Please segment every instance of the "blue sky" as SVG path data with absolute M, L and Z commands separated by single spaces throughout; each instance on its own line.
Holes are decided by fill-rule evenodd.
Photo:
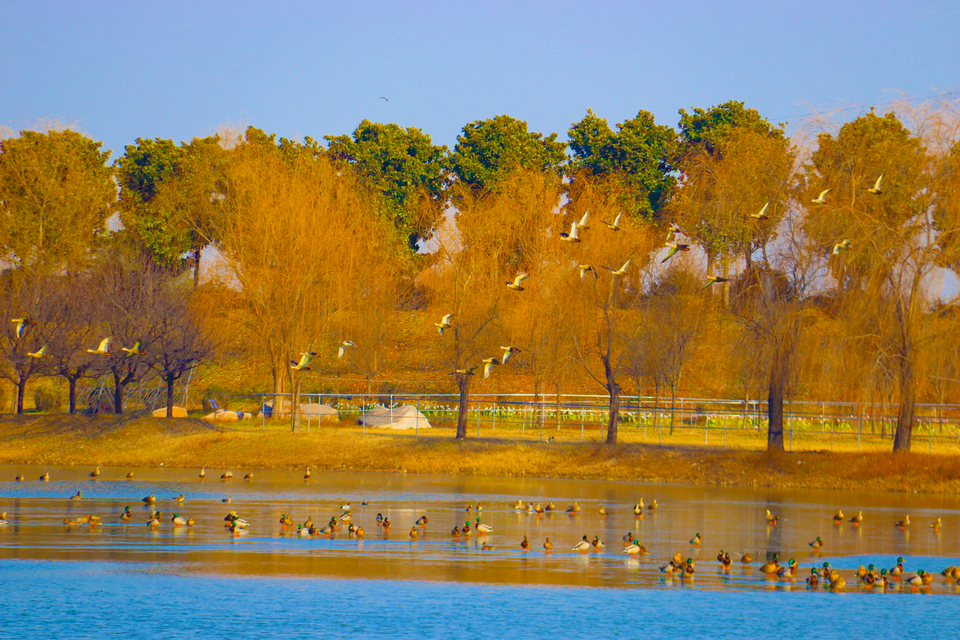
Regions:
M 773 121 L 794 121 L 816 109 L 848 108 L 843 117 L 897 98 L 899 91 L 918 98 L 960 89 L 960 2 L 741 2 L 419 2 L 403 3 L 337 2 L 0 2 L 0 124 L 15 132 L 52 120 L 71 124 L 118 154 L 138 137 L 164 137 L 179 141 L 216 132 L 221 125 L 254 126 L 289 138 L 350 133 L 362 119 L 420 127 L 438 143 L 452 147 L 462 126 L 472 121 L 505 114 L 528 121 L 532 130 L 562 134 L 590 108 L 613 125 L 646 108 L 663 124 L 676 125 L 678 108 L 707 107 L 732 99 L 744 101 Z

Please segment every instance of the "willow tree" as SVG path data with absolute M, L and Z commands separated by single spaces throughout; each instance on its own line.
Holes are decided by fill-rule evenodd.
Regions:
M 360 287 L 358 265 L 380 261 L 385 254 L 397 253 L 390 243 L 392 235 L 383 231 L 366 189 L 361 186 L 352 172 L 341 172 L 310 145 L 299 147 L 286 140 L 277 145 L 272 138 L 248 133 L 247 138 L 236 146 L 225 172 L 225 205 L 215 223 L 219 250 L 222 256 L 218 271 L 220 289 L 236 308 L 230 319 L 240 328 L 251 351 L 261 353 L 273 375 L 275 393 L 280 394 L 287 385 L 291 394 L 291 429 L 299 430 L 299 400 L 303 373 L 290 367 L 304 353 L 335 353 L 330 319 L 337 313 L 346 282 Z M 320 357 L 311 369 L 321 369 L 325 361 Z

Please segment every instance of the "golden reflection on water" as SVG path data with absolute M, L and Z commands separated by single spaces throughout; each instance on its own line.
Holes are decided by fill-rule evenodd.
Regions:
M 888 569 L 899 555 L 908 558 L 907 571 L 938 572 L 948 564 L 960 564 L 958 499 L 952 497 L 878 493 L 678 486 L 641 483 L 529 479 L 423 477 L 392 474 L 316 473 L 305 483 L 301 471 L 256 471 L 254 480 L 245 481 L 237 468 L 235 480 L 219 481 L 222 470 L 209 470 L 205 481 L 192 469 L 137 469 L 133 480 L 124 478 L 130 469 L 102 468 L 98 480 L 87 478 L 89 468 L 0 467 L 0 511 L 7 511 L 9 524 L 0 527 L 0 559 L 77 560 L 147 563 L 162 570 L 244 576 L 364 578 L 578 586 L 637 586 L 675 588 L 805 590 L 809 567 L 828 561 L 849 576 L 847 591 L 859 591 L 850 570 L 871 562 Z M 366 529 L 366 540 L 351 539 L 344 524 L 332 537 L 300 537 L 278 522 L 285 513 L 301 524 L 310 516 L 318 527 L 341 514 L 344 502 L 352 504 L 353 521 Z M 776 554 L 782 562 L 795 557 L 801 566 L 796 582 L 765 578 L 757 567 Z M 658 568 L 676 553 L 697 563 L 694 580 L 665 578 Z M 454 541 L 449 530 L 468 521 L 474 529 L 478 517 L 495 531 Z M 224 527 L 224 516 L 231 510 L 250 522 L 248 533 L 234 538 Z M 652 552 L 638 560 L 622 552 L 622 538 L 629 532 Z M 514 510 L 516 499 L 557 505 L 558 510 L 538 515 Z M 835 525 L 831 519 L 838 507 L 849 513 L 864 512 L 863 526 Z M 604 541 L 607 548 L 582 555 L 570 550 L 584 535 Z M 100 514 L 102 525 L 64 527 L 62 520 Z M 657 498 L 661 507 L 635 518 L 632 506 L 642 498 L 648 503 Z M 197 519 L 195 527 L 173 527 L 169 521 L 174 512 Z M 723 570 L 715 559 L 720 548 L 735 556 L 731 569 Z M 417 518 L 426 514 L 429 522 L 412 542 L 408 534 Z M 152 509 L 163 511 L 162 525 L 154 529 L 144 525 Z M 51 482 L 12 482 L 19 473 L 34 479 L 48 469 Z M 908 512 L 916 526 L 901 530 L 892 524 Z M 388 533 L 375 524 L 379 512 L 394 524 Z M 938 575 L 934 588 L 940 592 L 957 592 Z M 125 506 L 130 506 L 135 516 L 129 525 L 119 520 Z M 737 560 L 749 550 L 755 562 L 744 569 Z M 776 526 L 766 523 L 765 510 L 781 516 Z M 825 546 L 818 552 L 808 546 L 819 535 Z M 552 554 L 541 548 L 547 536 L 556 545 Z M 581 512 L 569 515 L 562 510 L 577 501 Z M 158 502 L 147 507 L 140 498 L 154 493 Z M 944 520 L 939 531 L 927 527 L 938 516 Z M 699 548 L 688 542 L 699 532 L 704 540 Z M 529 551 L 519 549 L 523 535 L 532 542 Z M 83 500 L 67 499 L 81 489 Z M 226 494 L 234 498 L 229 505 L 220 502 Z M 484 540 L 495 548 L 482 550 Z

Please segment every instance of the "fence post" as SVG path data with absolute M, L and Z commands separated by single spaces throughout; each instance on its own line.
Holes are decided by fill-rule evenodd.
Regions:
M 265 402 L 265 394 L 261 394 L 261 407 L 262 427 L 262 431 L 265 431 L 265 411 L 266 407 Z
M 419 420 L 420 410 L 420 402 L 418 399 L 417 404 L 417 412 L 415 428 L 415 437 L 418 437 Z

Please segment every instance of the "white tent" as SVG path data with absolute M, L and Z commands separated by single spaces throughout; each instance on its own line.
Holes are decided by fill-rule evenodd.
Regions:
M 411 405 L 404 405 L 396 408 L 376 407 L 359 418 L 358 423 L 367 427 L 378 428 L 403 429 L 425 429 L 431 427 L 425 416 L 415 407 Z

